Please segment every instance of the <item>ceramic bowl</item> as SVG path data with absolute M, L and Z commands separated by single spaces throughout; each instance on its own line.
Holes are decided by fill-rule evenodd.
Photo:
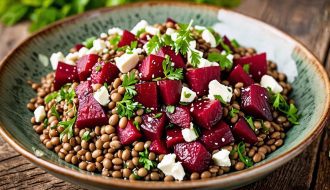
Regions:
M 181 3 L 141 3 L 102 9 L 92 11 L 60 21 L 32 35 L 11 52 L 2 62 L 0 68 L 0 122 L 1 128 L 0 132 L 4 139 L 20 153 L 34 163 L 57 177 L 89 189 L 115 188 L 154 189 L 165 189 L 218 188 L 235 188 L 259 180 L 299 154 L 319 135 L 327 121 L 330 101 L 330 87 L 328 77 L 320 62 L 302 45 L 291 37 L 273 27 L 252 18 L 231 11 L 210 6 Z M 226 174 L 216 178 L 194 181 L 172 182 L 157 182 L 127 181 L 104 177 L 100 175 L 79 170 L 76 166 L 71 165 L 60 159 L 54 152 L 47 150 L 39 140 L 39 136 L 34 131 L 30 123 L 32 113 L 25 108 L 29 99 L 35 96 L 34 91 L 27 84 L 27 80 L 39 81 L 40 77 L 51 71 L 50 65 L 44 64 L 38 59 L 58 51 L 66 52 L 75 44 L 89 37 L 98 35 L 102 32 L 114 26 L 130 29 L 140 20 L 144 19 L 151 23 L 163 23 L 167 17 L 186 23 L 193 19 L 195 24 L 209 26 L 213 26 L 215 30 L 237 40 L 242 46 L 254 47 L 259 51 L 266 51 L 269 59 L 277 63 L 279 70 L 287 75 L 294 89 L 292 96 L 295 99 L 301 115 L 300 124 L 292 128 L 287 134 L 284 145 L 270 155 L 263 161 L 252 167 L 242 171 Z

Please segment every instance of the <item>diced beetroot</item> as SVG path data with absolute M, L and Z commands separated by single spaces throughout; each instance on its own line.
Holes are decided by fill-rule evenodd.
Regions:
M 234 138 L 230 128 L 228 124 L 227 125 L 224 121 L 220 121 L 219 123 L 210 130 L 203 130 L 202 133 L 200 140 L 205 146 L 209 151 L 212 151 L 220 148 L 224 146 L 229 144 L 234 141 Z
M 77 44 L 76 43 L 75 48 L 78 52 L 82 47 L 86 47 L 82 44 Z
M 241 82 L 245 85 L 243 86 L 248 86 L 254 83 L 253 79 L 243 70 L 242 66 L 238 65 L 234 67 L 234 68 L 229 75 L 227 79 L 232 85 L 234 85 L 239 82 Z
M 240 138 L 245 142 L 252 144 L 252 145 L 258 142 L 257 136 L 255 134 L 243 117 L 241 117 L 235 125 L 232 130 L 235 135 Z
M 177 104 L 180 100 L 181 93 L 182 87 L 182 82 L 179 80 L 163 80 L 157 82 L 159 89 L 160 94 L 162 101 L 165 105 L 173 105 Z
M 183 58 L 181 54 L 180 53 L 176 54 L 174 50 L 170 49 L 172 48 L 168 46 L 166 46 L 162 47 L 158 52 L 157 55 L 163 57 L 165 57 L 167 55 L 172 59 L 170 60 L 174 63 L 174 67 L 179 68 L 185 68 L 186 66 Z
M 175 145 L 176 144 L 180 143 L 185 142 L 185 141 L 182 135 L 181 129 L 177 127 L 175 127 L 167 130 L 166 143 L 168 148 L 169 148 Z
M 172 22 L 173 24 L 177 24 L 177 22 L 173 19 L 169 17 L 168 17 L 166 21 L 167 22 Z
M 118 125 L 117 129 L 117 133 L 120 141 L 122 145 L 130 145 L 135 141 L 139 140 L 142 136 L 141 132 L 139 131 L 133 123 L 132 121 L 128 121 L 128 122 L 125 128 L 120 128 Z
M 184 168 L 188 170 L 190 172 L 196 172 L 200 173 L 207 169 L 210 163 L 211 159 L 211 155 L 207 150 L 200 142 L 196 141 L 193 142 L 176 144 L 174 147 L 174 152 L 176 155 L 179 161 L 181 161 Z
M 138 94 L 134 97 L 135 101 L 136 101 L 140 103 L 144 106 L 148 108 L 152 108 L 157 109 L 158 107 L 158 99 L 157 86 L 156 82 L 143 82 L 145 83 L 140 83 L 135 85 L 135 89 L 137 93 Z
M 223 41 L 225 45 L 226 44 L 231 50 L 232 51 L 234 51 L 234 48 L 231 42 L 225 34 L 223 37 Z
M 150 145 L 150 149 L 149 147 L 150 152 L 153 152 L 157 154 L 167 154 L 168 152 L 165 141 L 161 140 L 154 140 Z
M 110 84 L 116 78 L 117 78 L 120 71 L 118 69 L 115 65 L 109 62 L 105 62 L 103 61 L 100 63 L 96 63 L 93 67 L 92 69 L 91 80 L 94 84 L 102 84 L 106 83 Z
M 158 140 L 162 137 L 166 123 L 166 117 L 165 113 L 161 112 L 159 113 L 152 113 L 144 115 L 142 117 L 143 122 L 141 126 L 141 129 L 148 140 Z M 157 114 L 161 114 L 161 116 L 157 117 L 156 118 Z
M 83 98 L 79 99 L 79 104 L 77 118 L 76 125 L 78 128 L 82 128 L 100 126 L 108 124 L 108 119 L 101 105 L 94 99 L 93 94 L 87 94 L 87 96 Z
M 88 54 L 90 55 L 85 55 L 78 60 L 77 63 L 77 68 L 78 74 L 80 81 L 83 81 L 87 79 L 91 73 L 92 72 L 92 68 L 98 60 L 99 56 L 95 54 Z
M 132 33 L 126 30 L 124 30 L 121 39 L 118 44 L 118 47 L 126 46 L 126 45 L 130 46 L 133 41 L 137 41 L 137 40 L 136 36 Z
M 139 71 L 141 74 L 140 79 L 142 80 L 151 81 L 153 78 L 162 77 L 164 76 L 162 64 L 164 58 L 156 55 L 150 54 L 149 56 L 144 59 L 142 63 L 139 67 Z
M 55 90 L 59 90 L 61 87 L 67 83 L 78 82 L 79 80 L 76 66 L 69 65 L 63 62 L 58 62 L 57 71 L 56 69 L 54 84 L 54 88 Z
M 250 70 L 249 68 L 250 73 L 255 81 L 259 82 L 262 76 L 266 74 L 267 72 L 267 62 L 266 53 L 263 53 L 259 54 L 250 56 L 242 57 L 238 59 L 234 59 L 234 63 L 242 66 L 245 64 L 249 64 L 250 66 Z
M 211 66 L 209 67 L 200 68 L 188 70 L 186 73 L 186 79 L 190 88 L 197 93 L 198 96 L 200 97 L 207 94 L 209 81 L 216 80 L 220 81 L 220 68 L 217 66 Z
M 267 90 L 259 85 L 254 84 L 242 90 L 242 93 L 241 100 L 242 98 L 241 107 L 244 112 L 257 118 L 265 119 L 269 121 L 272 121 L 273 119 L 270 104 L 269 106 L 268 99 L 269 99 Z
M 183 106 L 179 106 L 177 107 L 176 107 L 174 112 L 172 113 L 166 112 L 168 119 L 169 117 L 170 123 L 172 123 L 183 128 L 190 128 L 190 126 L 191 118 L 190 113 L 188 108 Z
M 89 81 L 85 81 L 81 82 L 75 89 L 75 92 L 79 100 L 82 99 L 84 99 L 89 94 L 93 92 L 92 85 L 91 87 L 91 82 Z
M 200 100 L 191 104 L 191 110 L 192 116 L 196 124 L 206 129 L 210 129 L 219 122 L 222 117 L 222 109 L 220 101 L 216 100 Z

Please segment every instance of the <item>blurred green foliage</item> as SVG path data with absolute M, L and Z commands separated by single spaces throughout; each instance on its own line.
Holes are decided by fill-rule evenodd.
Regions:
M 81 13 L 87 10 L 93 9 L 101 7 L 112 6 L 127 3 L 141 1 L 143 0 L 0 0 L 0 21 L 4 24 L 8 26 L 13 25 L 20 21 L 25 20 L 30 20 L 31 22 L 29 29 L 31 32 L 39 29 L 55 21 L 66 17 L 72 15 Z M 240 0 L 185 0 L 191 2 L 204 3 L 231 8 L 239 5 Z

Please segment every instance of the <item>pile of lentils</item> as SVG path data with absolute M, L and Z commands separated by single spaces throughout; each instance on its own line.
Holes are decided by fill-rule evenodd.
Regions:
M 73 104 L 78 105 L 78 99 L 76 96 L 72 103 L 68 103 L 64 100 L 57 104 L 54 99 L 46 105 L 44 98 L 53 92 L 54 72 L 53 72 L 41 78 L 41 83 L 28 82 L 37 93 L 37 97 L 31 98 L 26 107 L 33 112 L 38 106 L 44 106 L 47 114 L 48 124 L 36 122 L 34 117 L 31 118 L 31 122 L 35 131 L 40 135 L 40 140 L 48 149 L 57 153 L 59 157 L 67 162 L 77 166 L 81 169 L 91 172 L 100 173 L 104 176 L 133 180 L 158 181 L 174 181 L 173 176 L 165 176 L 164 173 L 157 168 L 153 168 L 148 171 L 139 161 L 139 152 L 142 152 L 150 146 L 151 141 L 136 141 L 130 146 L 122 146 L 116 133 L 115 127 L 118 125 L 123 129 L 129 120 L 125 117 L 120 118 L 115 108 L 117 102 L 121 100 L 125 92 L 125 88 L 121 86 L 123 76 L 121 73 L 108 88 L 110 95 L 111 102 L 109 103 L 107 112 L 109 119 L 108 125 L 98 126 L 91 128 L 80 129 L 75 127 L 73 135 L 70 139 L 65 134 L 61 141 L 59 135 L 64 129 L 59 123 L 57 117 L 52 115 L 50 108 L 55 105 L 61 121 L 66 121 L 74 118 Z M 264 121 L 263 124 L 259 121 L 254 121 L 255 131 L 259 142 L 254 145 L 245 142 L 245 151 L 243 154 L 251 158 L 254 164 L 264 160 L 266 156 L 278 148 L 283 145 L 286 136 L 286 132 L 292 125 L 287 119 L 287 117 L 279 112 L 273 111 L 274 122 Z M 209 169 L 200 173 L 195 172 L 190 174 L 186 173 L 185 180 L 195 180 L 219 176 L 227 172 L 242 170 L 246 168 L 245 164 L 240 161 L 238 153 L 230 154 L 231 163 L 231 167 L 221 167 L 213 164 L 209 165 Z M 223 106 L 223 118 L 235 125 L 240 115 L 244 117 L 244 113 L 240 111 L 232 117 L 229 116 L 229 111 L 233 108 L 240 110 L 240 106 L 236 99 L 240 99 L 243 83 L 239 82 L 233 86 L 233 95 L 231 103 Z M 268 69 L 267 74 L 276 79 L 283 88 L 282 95 L 286 100 L 293 87 L 287 82 L 285 74 L 278 72 L 276 63 L 268 61 Z M 204 41 L 198 32 L 194 32 L 193 35 L 197 43 L 197 50 L 204 52 L 205 59 L 208 53 L 220 51 Z M 257 52 L 252 48 L 238 47 L 233 51 L 234 58 L 253 55 Z M 108 48 L 110 52 L 101 54 L 102 60 L 109 61 L 113 61 L 115 57 L 121 56 L 124 52 L 116 51 L 111 44 Z M 172 28 L 177 29 L 179 26 L 170 22 L 163 24 L 155 24 L 154 27 L 160 28 L 161 33 L 165 33 L 167 28 Z M 164 156 L 149 152 L 148 159 L 157 163 L 161 162 Z M 141 116 L 144 112 L 144 109 L 138 109 L 134 120 L 140 124 L 143 122 Z M 237 142 L 221 148 L 230 151 L 237 148 Z M 90 132 L 90 140 L 82 140 L 83 135 L 86 131 Z M 102 85 L 98 84 L 92 86 L 95 93 Z M 100 39 L 109 40 L 115 36 L 109 35 Z M 228 86 L 232 86 L 224 79 L 221 83 Z M 142 33 L 139 38 L 144 38 L 147 33 Z M 143 60 L 147 55 L 140 55 L 140 60 Z M 137 69 L 132 71 L 136 73 L 136 78 L 139 78 Z M 72 88 L 74 89 L 79 83 L 73 83 Z M 77 51 L 74 47 L 69 52 Z M 289 103 L 295 103 L 290 98 Z M 213 154 L 220 150 L 214 150 Z M 141 47 L 140 43 L 137 47 Z

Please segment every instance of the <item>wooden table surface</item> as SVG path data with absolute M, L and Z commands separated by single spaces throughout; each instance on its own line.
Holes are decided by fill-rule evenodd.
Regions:
M 330 74 L 330 0 L 242 0 L 241 5 L 236 8 L 237 11 L 260 19 L 288 33 L 298 39 L 312 51 L 326 67 L 328 74 Z M 328 125 L 322 135 L 314 142 L 301 154 L 264 179 L 243 188 L 241 189 L 297 189 L 301 190 L 310 189 L 330 189 L 330 160 L 329 156 L 330 142 L 330 128 Z M 15 151 L 0 137 L 0 189 L 80 189 L 79 187 L 59 179 L 37 167 Z M 21 23 L 15 26 L 7 28 L 0 26 L 0 41 L 2 44 L 0 47 L 0 58 L 3 58 L 12 48 L 29 35 L 27 31 L 28 23 Z

